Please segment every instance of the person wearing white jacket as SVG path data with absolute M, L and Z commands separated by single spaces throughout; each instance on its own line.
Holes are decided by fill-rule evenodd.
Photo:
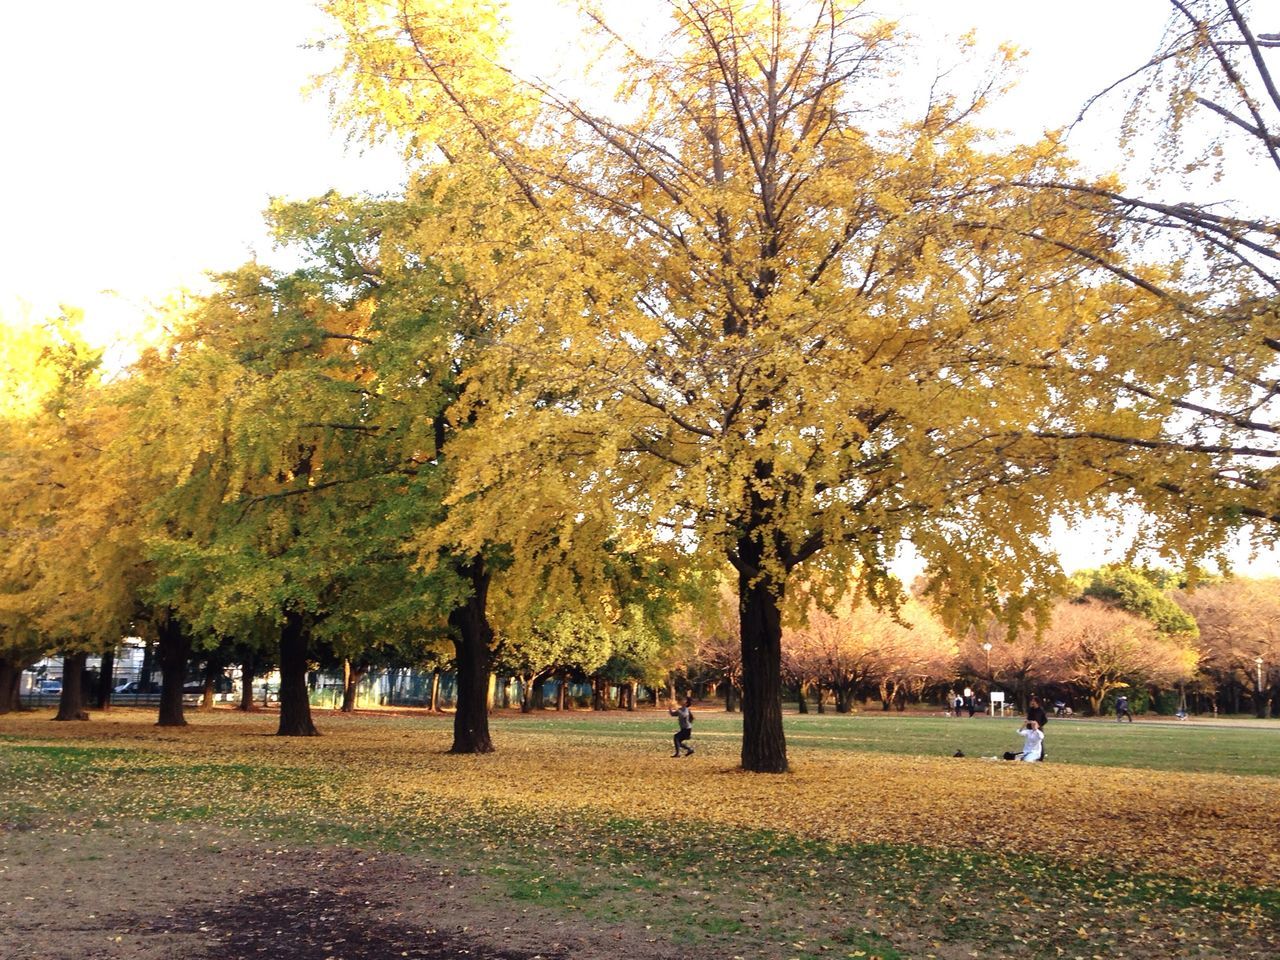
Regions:
M 1024 726 L 1018 730 L 1018 734 L 1024 739 L 1023 751 L 1019 759 L 1025 762 L 1032 762 L 1039 761 L 1041 756 L 1044 735 L 1036 721 L 1030 719 Z

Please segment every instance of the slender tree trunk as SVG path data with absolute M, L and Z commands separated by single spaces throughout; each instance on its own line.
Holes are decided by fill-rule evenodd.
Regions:
M 431 711 L 435 713 L 440 712 L 439 693 L 440 695 L 440 674 L 439 670 L 433 670 L 431 676 L 430 685 L 429 706 Z
M 213 709 L 217 683 L 223 674 L 223 668 L 211 659 L 206 664 L 203 681 L 201 709 L 206 710 Z
M 808 714 L 810 711 L 808 702 L 809 686 L 808 682 L 800 681 L 797 685 L 797 709 L 799 714 Z
M 739 540 L 738 557 L 745 567 L 739 574 L 739 602 L 742 657 L 742 698 L 743 736 L 741 752 L 742 767 L 749 772 L 782 773 L 788 769 L 781 705 L 781 628 L 780 605 L 783 594 L 782 585 L 773 582 L 765 575 L 754 576 L 747 571 L 758 567 L 761 551 L 749 536 Z
M 22 667 L 21 662 L 0 656 L 0 714 L 5 714 L 21 709 L 20 686 Z
M 138 693 L 149 694 L 153 692 L 152 676 L 155 666 L 155 642 L 149 638 L 145 642 L 144 647 L 142 665 L 138 680 Z
M 83 680 L 88 653 L 81 652 L 63 657 L 62 691 L 60 696 L 58 712 L 53 719 L 59 721 L 88 720 L 89 716 L 85 706 Z
M 823 685 L 820 683 L 815 686 L 816 696 L 816 701 L 817 713 L 820 715 L 825 714 L 825 690 Z
M 455 644 L 457 677 L 457 703 L 454 716 L 454 737 L 450 752 L 462 754 L 490 753 L 494 750 L 489 730 L 487 700 L 491 674 L 493 632 L 486 615 L 487 593 L 491 576 L 482 558 L 475 557 L 459 571 L 471 583 L 472 593 L 467 602 L 451 611 L 448 618 Z
M 627 700 L 626 705 L 626 709 L 630 712 L 636 711 L 636 704 L 637 682 L 633 681 L 629 681 L 626 687 Z
M 558 679 L 556 701 L 556 709 L 560 712 L 564 712 L 567 708 L 567 695 L 568 679 L 566 675 L 562 674 Z
M 192 644 L 189 632 L 172 611 L 167 611 L 158 618 L 157 627 L 158 640 L 156 654 L 160 664 L 162 676 L 161 693 L 157 726 L 187 726 L 184 714 L 183 689 Z
M 344 677 L 342 712 L 351 713 L 355 711 L 358 692 L 358 685 L 367 674 L 368 668 L 363 664 L 353 667 L 348 659 L 344 659 L 343 663 Z
M 734 712 L 735 708 L 735 685 L 731 682 L 726 684 L 725 708 L 726 712 Z
M 294 612 L 287 612 L 281 631 L 280 644 L 280 717 L 277 736 L 317 736 L 318 732 L 312 720 L 307 682 L 307 672 L 310 637 L 309 625 L 304 615 Z

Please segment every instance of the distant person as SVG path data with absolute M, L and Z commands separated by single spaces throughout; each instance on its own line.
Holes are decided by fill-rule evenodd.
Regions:
M 955 717 L 960 717 L 963 707 L 963 698 L 959 693 L 953 695 L 952 702 L 953 712 Z
M 1026 720 L 1036 722 L 1042 734 L 1047 723 L 1048 717 L 1037 696 L 1032 695 L 1029 700 Z M 1045 758 L 1045 752 L 1042 740 L 1040 759 L 1042 762 Z
M 975 712 L 975 700 L 973 690 L 969 687 L 965 687 L 963 693 L 963 706 L 967 711 L 969 717 L 972 718 Z
M 684 705 L 674 710 L 669 710 L 669 714 L 678 718 L 679 728 L 673 737 L 675 750 L 672 757 L 678 757 L 682 755 L 681 751 L 684 750 L 684 756 L 691 756 L 695 750 L 687 744 L 692 734 L 693 715 L 691 710 L 692 698 L 686 697 Z
M 1022 752 L 1006 752 L 1002 757 L 1006 760 L 1019 760 L 1025 762 L 1035 762 L 1040 760 L 1043 742 L 1043 735 L 1036 721 L 1029 720 L 1017 732 L 1024 740 Z
M 1121 722 L 1126 717 L 1131 724 L 1133 721 L 1133 717 L 1130 711 L 1127 696 L 1122 695 L 1117 698 L 1115 706 L 1117 717 L 1117 722 Z

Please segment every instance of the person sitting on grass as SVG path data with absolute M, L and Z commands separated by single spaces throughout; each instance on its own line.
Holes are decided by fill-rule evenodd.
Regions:
M 1024 740 L 1022 752 L 1006 752 L 1003 756 L 1003 760 L 1020 760 L 1026 762 L 1035 762 L 1040 760 L 1043 740 L 1043 734 L 1039 728 L 1039 724 L 1033 720 L 1029 720 L 1017 732 Z

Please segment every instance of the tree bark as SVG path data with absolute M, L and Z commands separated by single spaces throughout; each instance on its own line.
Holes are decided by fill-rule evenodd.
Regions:
M 368 665 L 362 664 L 353 666 L 348 659 L 344 659 L 343 663 L 344 673 L 344 690 L 341 711 L 347 713 L 355 712 L 358 690 L 358 685 L 368 672 Z
M 439 696 L 440 686 L 440 674 L 439 670 L 433 670 L 431 675 L 430 686 L 429 704 L 430 710 L 434 713 L 440 712 Z
M 162 677 L 160 701 L 157 726 L 187 726 L 184 714 L 183 689 L 192 644 L 190 635 L 184 624 L 169 610 L 160 615 L 157 622 L 157 640 L 156 657 L 160 662 Z
M 752 576 L 749 570 L 758 568 L 761 552 L 749 536 L 739 540 L 738 555 L 745 568 L 739 571 L 739 604 L 742 657 L 742 700 L 743 732 L 741 759 L 743 769 L 751 772 L 782 773 L 788 769 L 781 705 L 781 628 L 780 605 L 783 594 L 782 586 L 763 575 Z
M 241 665 L 241 693 L 240 702 L 237 709 L 244 712 L 251 712 L 255 709 L 253 699 L 253 685 L 255 678 L 255 666 L 253 657 L 249 656 Z
M 800 681 L 797 686 L 797 705 L 798 713 L 802 714 L 806 714 L 810 713 L 808 701 L 809 686 L 806 682 Z
M 320 735 L 312 720 L 307 682 L 308 658 L 310 643 L 310 628 L 306 617 L 300 613 L 289 611 L 285 615 L 280 637 L 280 717 L 277 735 L 307 737 Z
M 488 697 L 492 665 L 493 632 L 486 615 L 487 593 L 491 576 L 482 558 L 475 557 L 459 571 L 471 583 L 472 593 L 465 603 L 450 612 L 448 619 L 453 635 L 457 676 L 457 702 L 454 718 L 454 737 L 450 752 L 461 754 L 489 753 L 494 751 L 488 724 Z
M 20 686 L 22 667 L 21 662 L 0 656 L 0 714 L 5 714 L 21 709 Z
M 64 656 L 63 665 L 62 691 L 60 696 L 58 712 L 53 719 L 58 721 L 88 720 L 89 716 L 85 707 L 83 679 L 88 654 L 81 652 Z
M 626 709 L 631 712 L 636 711 L 636 694 L 638 685 L 636 681 L 629 681 L 626 686 L 626 694 L 627 696 Z
M 114 683 L 114 650 L 110 650 L 103 655 L 95 695 L 95 704 L 97 709 L 105 711 L 110 709 Z
M 213 710 L 217 680 L 223 671 L 211 660 L 206 666 L 204 673 L 202 693 L 201 710 Z

